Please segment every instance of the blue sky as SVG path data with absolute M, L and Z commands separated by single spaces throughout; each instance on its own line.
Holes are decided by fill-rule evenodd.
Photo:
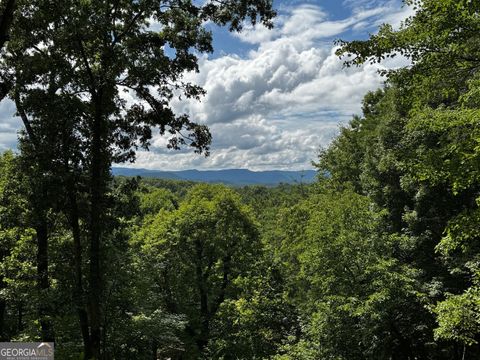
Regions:
M 391 9 L 395 8 L 399 9 L 403 6 L 401 0 L 390 1 L 374 0 L 345 1 L 339 0 L 313 0 L 309 1 L 293 0 L 274 0 L 274 6 L 281 16 L 286 16 L 296 7 L 310 5 L 320 7 L 327 15 L 329 21 L 340 21 L 350 18 L 354 12 L 360 9 L 378 9 L 387 4 Z M 254 47 L 239 40 L 224 28 L 215 26 L 211 27 L 214 34 L 214 52 L 213 57 L 218 57 L 225 53 L 236 54 L 244 56 Z M 370 19 L 368 26 L 360 31 L 355 31 L 349 27 L 346 31 L 341 33 L 342 40 L 360 39 L 364 39 L 368 37 L 369 32 L 375 32 L 377 27 L 374 19 Z M 338 36 L 332 36 L 324 40 L 332 42 L 338 38 Z
M 155 135 L 149 153 L 140 153 L 135 167 L 169 170 L 247 168 L 254 170 L 279 169 L 309 169 L 319 149 L 326 146 L 337 133 L 341 124 L 345 124 L 353 114 L 360 112 L 361 102 L 364 94 L 381 86 L 383 81 L 378 74 L 378 68 L 393 68 L 406 65 L 405 59 L 397 58 L 384 64 L 345 69 L 335 54 L 334 39 L 365 39 L 383 23 L 390 23 L 397 28 L 403 19 L 412 14 L 412 10 L 402 5 L 402 0 L 273 0 L 278 13 L 273 30 L 248 26 L 239 34 L 232 34 L 224 29 L 212 26 L 215 53 L 200 57 L 200 73 L 186 73 L 185 78 L 204 87 L 208 94 L 199 102 L 174 101 L 173 106 L 178 113 L 188 113 L 193 119 L 209 126 L 213 136 L 211 156 L 207 158 L 194 154 L 190 151 L 171 151 L 166 149 L 166 139 Z M 3 101 L 0 105 L 0 150 L 14 147 L 20 121 L 13 117 L 15 109 L 11 102 Z

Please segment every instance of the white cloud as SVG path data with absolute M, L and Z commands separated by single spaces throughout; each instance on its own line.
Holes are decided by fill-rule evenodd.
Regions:
M 361 24 L 365 27 L 372 27 L 376 28 L 385 23 L 392 25 L 394 29 L 398 29 L 403 21 L 414 14 L 413 7 L 407 5 L 401 0 L 344 0 L 342 4 L 346 7 L 351 8 L 354 13 L 362 12 L 366 10 L 380 10 L 378 18 L 374 21 L 372 21 L 368 24 Z M 362 28 L 359 23 L 353 28 L 357 30 Z
M 159 136 L 154 136 L 150 152 L 139 153 L 136 167 L 172 170 L 194 168 L 249 168 L 254 170 L 269 169 L 309 169 L 319 147 L 326 146 L 338 131 L 339 125 L 345 123 L 352 115 L 360 111 L 361 101 L 365 93 L 382 85 L 382 80 L 378 74 L 378 65 L 367 65 L 357 68 L 343 68 L 342 62 L 335 54 L 332 37 L 340 37 L 346 33 L 364 32 L 387 20 L 398 22 L 410 13 L 404 8 L 400 8 L 399 1 L 361 0 L 356 2 L 345 0 L 344 5 L 351 8 L 351 16 L 344 19 L 332 20 L 324 9 L 310 2 L 296 5 L 292 2 L 282 7 L 273 31 L 260 26 L 248 27 L 240 34 L 236 35 L 237 39 L 251 46 L 251 50 L 244 58 L 234 54 L 228 54 L 212 59 L 205 56 L 200 59 L 200 72 L 186 74 L 185 78 L 204 87 L 208 93 L 200 102 L 190 101 L 184 102 L 176 101 L 172 104 L 177 112 L 190 114 L 193 120 L 209 125 L 213 138 L 211 157 L 206 158 L 185 150 L 177 152 L 166 149 L 167 140 Z M 384 65 L 390 67 L 405 65 L 405 60 L 396 59 Z M 4 144 L 2 130 L 0 124 L 0 144 Z M 11 128 L 6 128 L 7 134 L 13 133 Z
M 275 20 L 275 25 L 274 29 L 270 30 L 260 25 L 253 27 L 248 25 L 241 33 L 235 34 L 236 37 L 245 42 L 252 44 L 261 44 L 260 50 L 270 46 L 274 45 L 278 42 L 283 42 L 286 38 L 298 40 L 298 45 L 303 47 L 318 44 L 318 40 L 328 39 L 341 34 L 349 29 L 360 29 L 368 25 L 372 26 L 378 22 L 383 16 L 392 10 L 391 6 L 382 6 L 371 8 L 357 7 L 352 10 L 352 16 L 344 19 L 336 20 L 329 20 L 328 15 L 323 9 L 316 5 L 308 4 L 304 4 L 285 8 L 286 13 L 280 14 Z
M 405 20 L 415 14 L 413 7 L 404 5 L 398 11 L 390 12 L 386 14 L 378 20 L 374 25 L 377 26 L 384 24 L 391 24 L 394 29 L 398 29 Z
M 152 147 L 150 152 L 140 153 L 135 167 L 171 170 L 177 169 L 200 168 L 220 169 L 225 168 L 248 168 L 253 170 L 278 169 L 305 169 L 311 167 L 312 156 L 318 149 L 318 144 L 325 143 L 339 130 L 337 121 L 324 122 L 322 131 L 314 131 L 315 127 L 304 120 L 302 126 L 295 129 L 283 129 L 279 127 L 276 121 L 268 120 L 258 115 L 252 115 L 247 118 L 231 122 L 212 124 L 211 129 L 215 137 L 214 144 L 215 149 L 208 158 L 192 154 L 188 151 L 177 152 L 165 149 L 164 143 L 158 142 Z M 300 125 L 303 121 L 298 119 Z
M 383 80 L 378 73 L 379 65 L 366 65 L 356 68 L 344 68 L 343 63 L 335 54 L 335 48 L 331 41 L 324 40 L 348 31 L 367 27 L 385 17 L 392 6 L 391 2 L 379 7 L 371 7 L 364 1 L 363 6 L 352 9 L 352 16 L 346 19 L 331 21 L 321 7 L 310 4 L 293 7 L 277 19 L 276 28 L 270 31 L 262 27 L 247 28 L 245 32 L 236 36 L 242 41 L 255 46 L 245 58 L 228 54 L 215 59 L 203 57 L 200 62 L 200 74 L 186 74 L 187 79 L 204 87 L 208 94 L 199 102 L 177 102 L 173 105 L 178 112 L 186 112 L 195 120 L 209 125 L 213 136 L 212 154 L 208 159 L 193 155 L 187 151 L 173 153 L 164 150 L 164 140 L 155 143 L 151 153 L 139 155 L 138 167 L 162 168 L 166 169 L 183 168 L 250 168 L 255 170 L 272 168 L 291 169 L 310 168 L 319 147 L 326 146 L 338 131 L 339 124 L 345 123 L 355 113 L 359 113 L 364 94 L 381 86 Z M 403 65 L 402 59 L 396 59 L 385 65 L 392 67 Z

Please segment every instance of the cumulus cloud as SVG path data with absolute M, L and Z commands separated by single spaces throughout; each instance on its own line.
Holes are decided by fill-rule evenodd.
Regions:
M 361 101 L 365 93 L 382 85 L 383 80 L 378 73 L 379 68 L 405 66 L 405 61 L 398 58 L 381 66 L 368 64 L 357 68 L 344 68 L 343 63 L 335 54 L 332 38 L 346 32 L 369 27 L 387 17 L 398 19 L 405 16 L 405 10 L 398 5 L 393 14 L 393 2 L 365 1 L 352 5 L 352 15 L 345 19 L 329 20 L 327 13 L 320 7 L 311 3 L 284 8 L 277 20 L 274 30 L 267 30 L 261 26 L 247 27 L 245 31 L 235 36 L 243 42 L 252 45 L 252 49 L 246 57 L 229 54 L 213 59 L 204 56 L 200 62 L 200 72 L 196 74 L 186 74 L 186 79 L 203 86 L 208 94 L 199 102 L 174 102 L 176 111 L 188 113 L 195 120 L 209 125 L 214 138 L 211 157 L 204 159 L 184 151 L 173 155 L 164 149 L 164 140 L 155 141 L 150 154 L 140 154 L 137 166 L 156 168 L 249 168 L 257 170 L 270 168 L 293 169 L 310 168 L 319 148 L 326 146 L 337 132 L 340 124 L 344 124 L 354 114 L 360 112 Z
M 310 168 L 312 157 L 318 149 L 319 144 L 328 142 L 338 129 L 337 121 L 324 122 L 322 131 L 314 131 L 314 126 L 308 126 L 308 121 L 301 127 L 285 131 L 275 123 L 260 116 L 253 115 L 246 118 L 229 123 L 221 123 L 213 124 L 211 128 L 215 138 L 214 143 L 214 150 L 209 158 L 191 154 L 187 151 L 174 152 L 173 150 L 166 150 L 162 142 L 155 143 L 150 152 L 140 153 L 135 167 L 173 170 L 177 169 L 198 168 L 220 169 L 225 168 L 248 168 L 254 170 L 277 169 L 303 169 Z
M 216 58 L 204 56 L 200 59 L 199 73 L 187 73 L 184 78 L 203 87 L 208 93 L 200 102 L 174 100 L 173 107 L 179 113 L 188 113 L 193 120 L 209 125 L 213 138 L 211 157 L 206 158 L 185 150 L 178 152 L 166 149 L 167 140 L 159 136 L 154 137 L 150 152 L 139 152 L 136 167 L 173 170 L 193 168 L 206 169 L 232 168 L 269 169 L 309 169 L 319 148 L 327 145 L 338 131 L 339 125 L 347 122 L 352 115 L 360 111 L 361 101 L 365 93 L 382 85 L 383 80 L 378 73 L 379 67 L 393 67 L 405 65 L 404 60 L 398 58 L 381 66 L 368 64 L 357 68 L 344 68 L 342 62 L 335 54 L 334 39 L 346 34 L 364 34 L 384 22 L 398 23 L 410 14 L 410 9 L 401 7 L 399 0 L 344 0 L 343 5 L 350 10 L 350 16 L 340 19 L 332 19 L 327 11 L 315 2 L 295 1 L 283 2 L 273 30 L 269 30 L 261 26 L 247 27 L 242 33 L 233 35 L 232 41 L 239 41 L 251 49 L 246 55 L 226 54 Z M 0 146 L 8 147 L 15 135 L 15 125 L 4 120 L 8 111 L 0 107 L 2 117 L 0 128 Z

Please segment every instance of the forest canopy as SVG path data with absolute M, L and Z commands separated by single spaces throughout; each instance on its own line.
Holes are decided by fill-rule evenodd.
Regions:
M 212 135 L 206 127 L 170 109 L 170 101 L 179 94 L 198 99 L 204 91 L 195 84 L 183 83 L 182 72 L 198 70 L 198 53 L 212 51 L 212 35 L 203 27 L 206 20 L 239 32 L 246 22 L 270 25 L 275 14 L 270 1 L 229 0 L 199 4 L 188 1 L 70 1 L 1 1 L 1 90 L 13 101 L 26 130 L 19 135 L 19 153 L 7 151 L 0 156 L 0 341 L 54 341 L 57 359 L 234 359 L 311 360 L 392 359 L 477 359 L 480 355 L 480 21 L 480 3 L 464 0 L 408 0 L 416 11 L 397 30 L 387 23 L 366 41 L 339 42 L 338 53 L 349 67 L 397 56 L 407 57 L 410 66 L 385 72 L 385 86 L 364 96 L 362 113 L 353 117 L 327 148 L 321 149 L 315 163 L 319 179 L 313 184 L 234 188 L 218 185 L 110 176 L 112 164 L 133 161 L 138 148 L 148 149 L 154 127 L 168 137 L 171 149 L 190 145 L 194 151 L 208 153 Z M 121 96 L 121 88 L 130 90 L 137 101 L 128 104 Z M 152 19 L 162 24 L 158 32 L 148 27 Z M 176 50 L 174 57 L 165 53 L 165 44 Z

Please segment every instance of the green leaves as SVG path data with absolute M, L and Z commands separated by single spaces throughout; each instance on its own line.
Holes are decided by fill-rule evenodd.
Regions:
M 478 345 L 478 334 L 480 331 L 480 289 L 474 287 L 469 289 L 462 295 L 450 295 L 443 301 L 437 304 L 434 311 L 437 316 L 437 320 L 439 325 L 435 330 L 435 337 L 440 339 L 457 341 L 467 346 Z
M 155 128 L 168 139 L 168 148 L 176 150 L 188 145 L 196 152 L 208 155 L 211 135 L 206 125 L 196 123 L 186 114 L 176 114 L 170 105 L 174 98 L 200 98 L 204 93 L 203 89 L 183 79 L 186 71 L 198 71 L 198 54 L 212 51 L 212 36 L 205 26 L 208 21 L 229 26 L 231 30 L 240 30 L 244 21 L 261 22 L 270 27 L 274 14 L 271 1 L 230 0 L 201 3 L 188 0 L 51 1 L 47 0 L 19 1 L 12 37 L 0 60 L 0 72 L 13 86 L 12 97 L 27 131 L 21 137 L 22 164 L 29 175 L 27 198 L 32 209 L 32 226 L 41 230 L 44 236 L 38 242 L 38 272 L 44 288 L 48 288 L 48 244 L 52 232 L 60 229 L 73 237 L 74 267 L 72 278 L 63 277 L 67 289 L 73 283 L 71 294 L 80 321 L 85 357 L 103 358 L 103 351 L 114 353 L 106 334 L 133 325 L 112 305 L 127 299 L 108 295 L 108 291 L 126 291 L 118 282 L 126 282 L 130 268 L 118 273 L 110 266 L 109 261 L 125 260 L 128 233 L 125 228 L 136 215 L 137 208 L 153 215 L 144 222 L 153 227 L 159 225 L 156 216 L 176 207 L 173 198 L 170 205 L 157 203 L 164 194 L 143 197 L 138 204 L 128 183 L 122 188 L 128 193 L 121 195 L 112 190 L 110 171 L 112 163 L 134 162 L 137 149 L 148 149 Z M 205 212 L 182 208 L 171 218 L 180 225 L 175 241 L 164 244 L 200 252 L 200 263 L 206 254 L 219 257 L 219 261 L 206 266 L 217 272 L 209 280 L 220 292 L 213 302 L 216 309 L 227 295 L 230 271 L 236 262 L 246 268 L 245 262 L 255 253 L 257 233 L 244 209 L 238 209 L 237 201 L 226 197 L 213 204 L 199 200 L 195 203 L 206 208 Z M 139 312 L 149 318 L 159 307 L 141 308 Z M 202 243 L 210 230 L 217 231 L 213 241 Z M 107 323 L 108 314 L 120 318 L 119 325 Z M 203 285 L 202 272 L 195 268 L 199 283 Z M 154 356 L 159 344 L 152 343 L 150 350 Z M 190 210 L 197 216 L 196 222 L 185 212 Z M 189 276 L 191 269 L 173 275 Z M 2 26 L 10 21 L 11 14 L 3 19 Z M 9 224 L 1 218 L 0 230 Z M 231 211 L 233 217 L 225 219 L 225 211 Z M 245 245 L 242 252 L 237 249 L 237 242 Z M 84 249 L 88 249 L 87 261 L 83 262 Z M 163 243 L 156 239 L 151 249 Z M 223 250 L 215 253 L 217 242 Z M 44 306 L 39 306 L 38 312 L 44 314 Z M 0 190 L 7 192 L 0 179 Z M 220 276 L 222 265 L 227 275 Z M 8 29 L 0 29 L 0 38 Z M 177 239 L 190 240 L 186 245 Z M 41 196 L 31 196 L 38 190 Z M 202 335 L 201 342 L 209 338 Z
M 478 200 L 480 188 L 478 76 L 480 32 L 479 5 L 476 1 L 425 0 L 404 2 L 414 7 L 415 13 L 397 29 L 385 24 L 366 41 L 341 42 L 337 55 L 347 56 L 346 66 L 361 65 L 367 62 L 378 62 L 396 55 L 403 55 L 412 62 L 408 67 L 388 72 L 388 82 L 383 90 L 366 95 L 362 117 L 355 117 L 328 149 L 320 154 L 319 168 L 328 173 L 333 188 L 344 189 L 348 183 L 359 193 L 367 195 L 379 209 L 387 212 L 377 227 L 387 233 L 392 252 L 390 258 L 385 258 L 371 268 L 372 284 L 380 285 L 358 308 L 356 314 L 375 314 L 377 320 L 388 318 L 384 310 L 397 305 L 402 318 L 409 318 L 416 328 L 402 325 L 389 331 L 408 339 L 412 352 L 407 357 L 442 357 L 433 347 L 442 348 L 448 358 L 458 356 L 440 341 L 457 342 L 464 347 L 464 356 L 477 357 L 479 352 L 472 346 L 478 339 L 478 307 L 476 275 L 479 251 L 479 207 Z M 412 318 L 413 307 L 421 316 L 417 319 Z M 434 318 L 439 324 L 433 339 Z M 369 331 L 380 324 L 365 326 Z M 423 344 L 416 341 L 415 337 L 423 337 Z M 429 315 L 423 306 L 433 310 Z
M 169 311 L 186 315 L 188 326 L 194 333 L 187 333 L 188 342 L 187 354 L 204 353 L 210 341 L 219 341 L 227 335 L 217 331 L 213 325 L 223 311 L 224 303 L 240 300 L 242 284 L 242 278 L 248 278 L 256 273 L 258 264 L 262 257 L 262 250 L 258 235 L 258 231 L 248 208 L 241 204 L 238 196 L 231 190 L 221 186 L 198 185 L 190 190 L 177 209 L 162 210 L 153 216 L 152 220 L 146 222 L 136 235 L 135 246 L 139 247 L 141 256 L 138 260 L 138 265 L 144 274 L 151 274 L 142 280 L 150 291 L 163 299 L 164 305 Z M 222 351 L 232 351 L 228 347 Z
M 350 190 L 335 191 L 323 189 L 320 193 L 282 213 L 281 227 L 283 236 L 279 253 L 287 279 L 287 295 L 299 310 L 303 331 L 299 341 L 285 346 L 286 359 L 297 359 L 300 353 L 310 358 L 383 358 L 396 351 L 394 346 L 402 337 L 424 339 L 426 334 L 410 325 L 416 322 L 415 316 L 428 316 L 420 301 L 421 288 L 418 279 L 420 273 L 411 267 L 400 263 L 394 256 L 403 239 L 383 233 L 382 224 L 385 214 L 373 210 L 369 199 Z M 423 346 L 420 340 L 407 345 L 415 348 Z
M 478 171 L 480 164 L 480 150 L 479 146 L 480 136 L 480 112 L 476 109 L 448 110 L 444 109 L 432 110 L 427 109 L 418 113 L 412 118 L 407 126 L 408 133 L 405 138 L 405 145 L 416 149 L 414 158 L 406 163 L 406 167 L 412 171 L 412 175 L 423 181 L 427 182 L 433 186 L 443 183 L 447 183 L 453 193 L 457 195 L 476 185 L 480 180 L 480 175 Z

